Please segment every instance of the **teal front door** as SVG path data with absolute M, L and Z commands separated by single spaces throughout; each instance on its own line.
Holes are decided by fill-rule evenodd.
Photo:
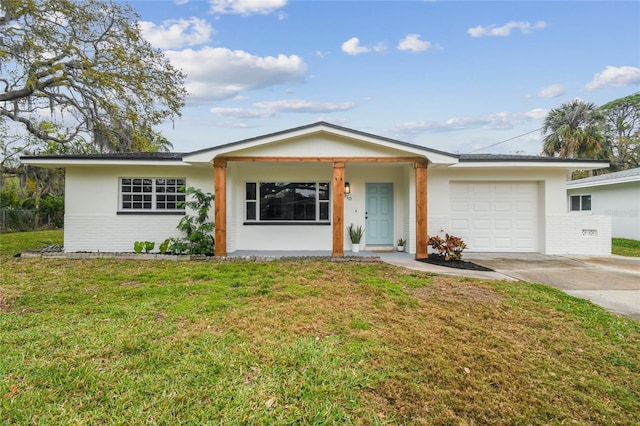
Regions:
M 365 221 L 366 245 L 393 245 L 393 183 L 366 183 L 366 208 Z

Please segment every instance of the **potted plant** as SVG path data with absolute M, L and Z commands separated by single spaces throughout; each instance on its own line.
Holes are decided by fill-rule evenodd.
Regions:
M 404 251 L 406 243 L 406 240 L 402 238 L 400 238 L 397 243 L 397 247 L 396 245 L 397 251 L 402 252 Z
M 359 245 L 362 237 L 364 233 L 364 228 L 360 225 L 356 227 L 354 224 L 350 224 L 348 228 L 347 228 L 352 245 L 352 252 L 359 252 Z

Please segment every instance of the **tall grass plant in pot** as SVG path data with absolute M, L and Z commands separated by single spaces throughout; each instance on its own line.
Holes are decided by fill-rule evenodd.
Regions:
M 352 245 L 352 252 L 356 253 L 360 251 L 360 244 L 362 237 L 364 234 L 364 229 L 361 225 L 355 226 L 352 222 L 347 229 Z

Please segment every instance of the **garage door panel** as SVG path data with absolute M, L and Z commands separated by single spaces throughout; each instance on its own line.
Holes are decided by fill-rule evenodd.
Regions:
M 515 211 L 518 212 L 530 213 L 534 212 L 534 203 L 530 201 L 516 201 L 515 204 Z
M 534 240 L 530 238 L 517 238 L 515 239 L 516 247 L 514 248 L 524 250 L 529 248 L 530 247 L 534 244 Z
M 535 225 L 535 220 L 532 218 L 531 218 L 523 220 L 524 219 L 516 219 L 515 222 L 515 226 L 514 230 L 517 232 L 528 232 L 533 231 L 537 228 Z
M 491 247 L 491 239 L 487 237 L 485 238 L 475 237 L 477 238 L 471 238 L 470 241 L 471 245 L 478 248 L 475 250 L 489 250 Z
M 498 237 L 494 239 L 495 249 L 502 250 L 508 250 L 512 248 L 513 244 L 512 238 L 508 237 Z
M 472 226 L 471 230 L 478 231 L 490 231 L 491 229 L 491 221 L 488 219 L 473 219 L 471 222 Z
M 469 202 L 463 201 L 453 201 L 451 207 L 453 212 L 465 212 L 469 210 L 468 203 Z
M 518 193 L 525 194 L 533 194 L 537 195 L 537 185 L 534 183 L 517 183 L 515 184 L 514 184 L 516 192 Z
M 534 182 L 452 182 L 450 186 L 451 216 L 449 233 L 461 237 L 467 244 L 469 250 L 478 251 L 538 251 L 538 184 Z
M 494 209 L 496 213 L 510 213 L 512 210 L 512 202 L 508 201 L 496 201 L 494 204 Z
M 506 219 L 496 219 L 494 222 L 494 228 L 497 230 L 504 230 L 508 231 L 512 230 L 513 226 L 513 224 L 512 220 Z
M 509 183 L 504 184 L 500 183 L 496 183 L 495 186 L 495 193 L 498 194 L 509 194 L 513 192 L 513 185 Z
M 472 192 L 475 194 L 486 194 L 491 193 L 491 185 L 489 184 L 482 184 L 476 183 L 472 185 Z
M 469 190 L 469 185 L 465 183 L 451 183 L 450 185 L 450 189 L 452 193 L 457 194 L 467 194 Z
M 452 228 L 461 231 L 465 231 L 469 229 L 469 223 L 468 219 L 453 219 L 452 218 L 451 223 Z
M 473 209 L 471 209 L 475 212 L 489 212 L 491 204 L 488 202 L 483 202 L 475 201 L 472 203 Z

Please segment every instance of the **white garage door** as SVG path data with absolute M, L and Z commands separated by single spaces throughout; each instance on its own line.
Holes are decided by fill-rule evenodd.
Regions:
M 538 184 L 534 182 L 450 182 L 451 220 L 450 234 L 462 237 L 467 244 L 467 249 L 474 251 L 493 251 L 500 252 L 504 251 L 535 252 L 539 251 L 538 244 Z

